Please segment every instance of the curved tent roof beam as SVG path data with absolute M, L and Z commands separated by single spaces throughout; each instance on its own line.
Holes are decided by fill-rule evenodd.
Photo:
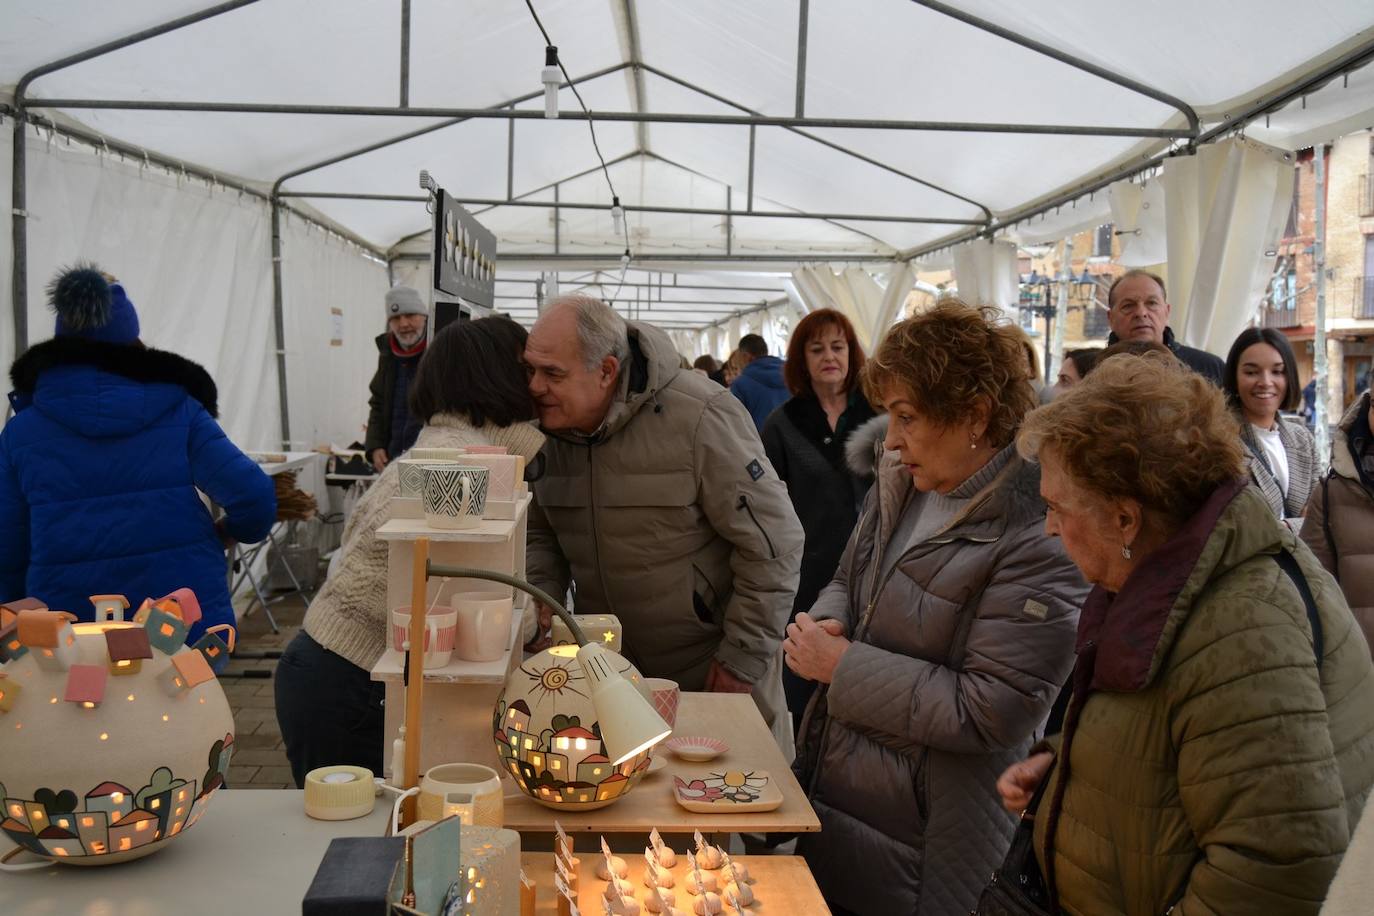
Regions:
M 857 160 L 884 170 L 907 180 L 949 196 L 978 208 L 984 215 L 984 224 L 990 224 L 994 217 L 990 208 L 977 201 L 949 189 L 906 172 L 884 162 L 872 158 L 842 145 L 825 139 L 796 127 L 787 127 L 785 129 Z M 677 85 L 750 115 L 759 115 L 760 113 L 724 96 L 719 95 L 648 64 L 640 64 L 643 70 Z M 751 156 L 750 171 L 751 178 L 753 164 Z M 749 194 L 752 200 L 752 186 Z
M 965 233 L 903 251 L 897 256 L 901 260 L 912 260 L 978 237 L 988 238 L 1023 221 L 1105 188 L 1118 181 L 1130 178 L 1159 166 L 1167 159 L 1182 154 L 1190 154 L 1196 148 L 1242 128 L 1259 117 L 1272 112 L 1313 91 L 1337 77 L 1374 61 L 1374 37 L 1356 45 L 1323 65 L 1256 99 L 1219 124 L 1201 133 L 1184 149 L 1167 150 L 1141 161 L 1133 161 L 1109 170 L 1060 192 L 1006 213 L 993 224 L 978 232 Z
M 1107 81 L 1175 108 L 1186 118 L 1191 134 L 1195 136 L 1200 132 L 1200 120 L 1194 109 L 1184 101 L 1174 96 L 1025 36 L 1019 34 L 937 0 L 910 0 L 915 4 L 946 16 Z
M 463 123 L 472 118 L 459 116 L 443 122 L 366 145 L 293 170 L 282 175 L 273 183 L 272 192 L 275 196 L 284 182 L 316 170 L 329 166 L 421 136 Z M 630 66 L 622 62 L 589 73 L 560 84 L 561 89 L 619 72 Z M 543 96 L 543 89 L 500 102 L 491 106 L 492 110 L 508 108 Z
M 251 4 L 259 0 L 229 0 L 215 6 L 123 37 L 34 68 L 23 74 L 16 85 L 13 98 L 15 117 L 12 159 L 12 286 L 13 322 L 16 334 L 16 352 L 21 352 L 27 344 L 27 202 L 25 146 L 23 132 L 27 124 L 25 95 L 30 84 L 40 77 Z

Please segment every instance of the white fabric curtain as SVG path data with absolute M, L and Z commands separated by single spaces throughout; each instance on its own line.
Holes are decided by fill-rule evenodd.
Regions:
M 352 243 L 317 226 L 284 214 L 283 218 L 283 308 L 286 336 L 288 405 L 293 449 L 310 449 L 330 442 L 343 446 L 363 439 L 368 410 L 368 384 L 379 362 L 374 338 L 387 329 L 383 298 L 388 287 L 386 265 Z
M 272 323 L 269 213 L 263 201 L 130 161 L 57 138 L 50 143 L 30 132 L 27 146 L 29 343 L 50 338 L 54 320 L 45 305 L 45 286 L 60 267 L 81 260 L 93 261 L 122 280 L 139 314 L 142 339 L 150 346 L 171 350 L 206 367 L 219 388 L 220 424 L 243 449 L 279 448 L 278 401 Z M 7 367 L 14 354 L 10 276 L 10 220 L 4 219 L 0 240 L 4 332 L 0 334 L 0 357 Z M 8 194 L 11 131 L 0 131 L 3 191 Z
M 1120 239 L 1120 252 L 1118 263 L 1127 268 L 1151 268 L 1163 264 L 1168 257 L 1167 242 L 1166 204 L 1163 181 L 1153 180 L 1142 185 L 1131 181 L 1118 182 L 1110 187 L 1108 194 L 1111 206 L 1111 219 Z
M 1270 274 L 1277 244 L 1291 202 L 1294 174 L 1290 154 L 1251 140 L 1236 138 L 1202 148 L 1195 156 L 1169 159 L 1164 166 L 1167 230 L 1169 295 L 1174 308 L 1170 324 L 1185 343 L 1224 355 L 1237 334 L 1251 322 Z
M 1019 279 L 1016 243 L 1003 239 L 971 241 L 955 247 L 953 251 L 955 277 L 960 298 L 971 304 L 994 305 L 1008 312 L 1015 312 L 1019 299 Z
M 795 309 L 789 302 L 782 302 L 758 313 L 762 326 L 759 332 L 768 345 L 770 354 L 784 359 L 791 334 L 799 319 Z
M 793 272 L 792 279 L 809 312 L 823 307 L 835 309 L 848 317 L 853 324 L 860 343 L 869 353 L 891 325 L 915 282 L 915 269 L 909 262 L 893 262 L 888 268 L 886 285 L 880 285 L 866 270 L 850 267 L 837 274 L 826 265 L 804 265 Z

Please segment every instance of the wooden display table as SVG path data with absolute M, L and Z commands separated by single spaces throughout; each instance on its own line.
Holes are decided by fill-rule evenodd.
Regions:
M 330 841 L 335 837 L 384 835 L 390 814 L 390 796 L 381 796 L 370 816 L 350 821 L 316 821 L 304 815 L 301 790 L 226 790 L 219 793 L 198 826 L 159 852 L 133 862 L 101 867 L 58 866 L 0 876 L 0 911 L 9 916 L 162 916 L 300 913 L 300 905 Z M 751 873 L 763 916 L 822 916 L 829 913 L 803 860 L 786 856 L 739 856 Z M 523 853 L 522 865 L 536 884 L 539 916 L 556 913 L 552 853 Z M 597 900 L 606 883 L 595 879 L 594 864 L 583 866 L 579 908 L 589 916 L 602 912 Z M 627 858 L 641 899 L 642 859 Z M 0 834 L 0 855 L 13 847 L 8 838 Z M 680 879 L 686 865 L 680 863 L 673 873 Z M 679 859 L 685 864 L 684 846 L 678 845 Z
M 689 763 L 662 748 L 655 751 L 655 758 L 662 756 L 668 763 L 661 771 L 643 777 L 626 796 L 605 808 L 583 813 L 554 811 L 521 794 L 511 780 L 505 801 L 505 825 L 522 833 L 549 833 L 556 818 L 567 833 L 647 833 L 654 827 L 664 834 L 689 834 L 697 828 L 705 834 L 788 832 L 819 832 L 820 823 L 751 697 L 741 694 L 711 693 L 682 693 L 674 734 L 686 736 L 713 736 L 726 742 L 731 750 L 710 763 Z M 673 773 L 723 772 L 727 770 L 766 770 L 783 792 L 783 805 L 772 812 L 754 813 L 695 814 L 684 809 L 673 799 Z M 488 735 L 488 753 L 471 761 L 496 766 L 496 751 Z
M 379 798 L 371 816 L 349 821 L 318 821 L 305 816 L 302 790 L 227 790 L 219 791 L 200 822 L 186 834 L 146 858 L 111 866 L 54 866 L 27 872 L 0 875 L 0 911 L 9 916 L 211 916 L 235 914 L 299 914 L 304 896 L 331 840 L 335 837 L 384 835 L 391 810 L 387 795 Z M 0 834 L 0 855 L 12 848 L 8 838 Z
M 754 882 L 751 887 L 758 901 L 749 907 L 763 916 L 827 916 L 830 912 L 804 860 L 796 856 L 746 856 L 732 856 L 733 861 L 744 864 Z M 537 890 L 536 909 L 537 916 L 553 916 L 557 911 L 557 897 L 553 887 L 553 853 L 523 852 L 522 866 L 527 876 L 535 882 Z M 601 898 L 607 883 L 594 877 L 595 863 L 587 864 L 591 857 L 584 855 L 579 882 L 578 905 L 580 912 L 589 916 L 597 916 L 603 912 Z M 677 898 L 676 908 L 691 914 L 691 897 L 683 886 L 688 870 L 683 848 L 677 848 L 679 864 L 671 870 L 676 880 L 674 891 Z M 648 889 L 642 885 L 643 857 L 625 857 L 630 869 L 630 880 L 635 889 L 635 899 L 642 904 Z M 727 914 L 733 916 L 733 910 L 727 907 Z

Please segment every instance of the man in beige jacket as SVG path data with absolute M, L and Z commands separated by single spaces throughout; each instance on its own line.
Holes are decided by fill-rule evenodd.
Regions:
M 544 475 L 535 483 L 528 538 L 528 580 L 558 596 L 575 582 L 577 612 L 616 614 L 624 628 L 623 652 L 645 675 L 674 679 L 685 691 L 750 692 L 789 759 L 793 742 L 781 686 L 779 649 L 797 585 L 804 536 L 785 489 L 768 461 L 748 412 L 726 389 L 680 367 L 680 359 L 664 332 L 649 325 L 626 321 L 599 300 L 574 295 L 556 300 L 533 326 L 525 351 L 531 390 L 546 435 Z

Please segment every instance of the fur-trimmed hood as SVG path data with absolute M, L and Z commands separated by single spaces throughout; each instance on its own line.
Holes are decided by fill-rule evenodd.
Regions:
M 57 337 L 30 348 L 13 363 L 10 374 L 14 389 L 9 398 L 17 411 L 31 407 L 40 409 L 66 426 L 89 436 L 122 435 L 145 425 L 189 396 L 199 403 L 212 418 L 217 416 L 217 387 L 205 368 L 176 354 L 135 345 L 114 344 L 73 337 Z
M 845 443 L 845 454 L 846 464 L 853 473 L 862 477 L 872 478 L 882 449 L 881 444 L 886 436 L 889 423 L 889 415 L 885 413 L 875 416 L 856 428 Z

